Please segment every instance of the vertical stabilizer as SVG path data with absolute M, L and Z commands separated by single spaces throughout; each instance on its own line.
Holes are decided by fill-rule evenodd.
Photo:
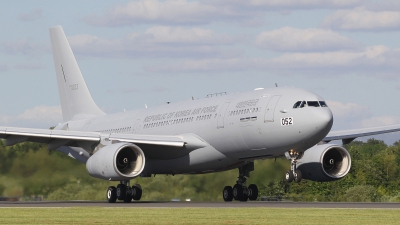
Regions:
M 85 82 L 69 44 L 64 32 L 61 26 L 57 26 L 49 29 L 55 67 L 60 98 L 63 117 L 64 122 L 71 120 L 83 119 L 96 116 L 105 115 L 105 114 L 96 104 L 93 100 Z

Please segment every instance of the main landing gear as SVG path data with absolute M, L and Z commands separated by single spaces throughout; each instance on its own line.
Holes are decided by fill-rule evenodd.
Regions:
M 117 187 L 112 186 L 108 187 L 107 192 L 107 199 L 109 203 L 114 203 L 118 198 L 118 200 L 122 200 L 123 202 L 128 203 L 132 201 L 132 199 L 135 200 L 140 200 L 142 195 L 142 189 L 140 185 L 138 184 L 134 185 L 130 188 L 130 182 L 128 181 L 121 181 L 121 183 L 117 185 Z
M 292 150 L 288 151 L 290 152 L 285 152 L 285 155 L 287 159 L 291 161 L 291 169 L 286 172 L 285 177 L 286 182 L 290 183 L 290 182 L 294 181 L 296 182 L 300 182 L 302 178 L 302 174 L 300 170 L 297 170 L 296 166 L 297 164 L 297 160 L 302 158 L 301 157 L 303 156 L 303 152 L 299 152 Z
M 246 185 L 246 177 L 250 177 L 250 172 L 254 170 L 254 163 L 252 162 L 240 167 L 239 168 L 239 175 L 238 179 L 233 187 L 233 188 L 230 186 L 226 186 L 223 190 L 223 198 L 225 202 L 230 202 L 234 199 L 238 201 L 256 200 L 258 196 L 258 189 L 256 185 L 254 184 L 250 184 L 247 188 Z

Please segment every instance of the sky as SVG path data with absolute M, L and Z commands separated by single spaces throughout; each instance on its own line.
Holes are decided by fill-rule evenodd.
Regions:
M 318 94 L 326 100 L 334 115 L 334 130 L 351 129 L 396 124 L 400 124 L 400 37 L 400 1 L 388 0 L 206 0 L 174 0 L 98 1 L 22 0 L 10 1 L 0 0 L 0 70 L 2 103 L 0 109 L 0 126 L 11 126 L 45 128 L 58 124 L 62 119 L 49 36 L 48 28 L 59 25 L 63 27 L 94 100 L 107 113 L 119 112 L 153 106 L 195 98 L 204 98 L 207 94 L 223 92 L 232 93 L 250 91 L 259 87 L 290 86 L 306 89 Z M 378 137 L 390 142 L 400 139 L 400 133 Z

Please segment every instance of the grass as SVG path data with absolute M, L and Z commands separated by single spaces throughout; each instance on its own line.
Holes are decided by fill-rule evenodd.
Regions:
M 88 207 L 77 207 L 73 208 L 0 208 L 0 224 L 290 224 L 332 224 L 336 225 L 343 224 L 350 224 L 354 225 L 361 224 L 399 224 L 400 218 L 400 210 L 396 209 L 329 209 L 307 208 L 118 208 Z

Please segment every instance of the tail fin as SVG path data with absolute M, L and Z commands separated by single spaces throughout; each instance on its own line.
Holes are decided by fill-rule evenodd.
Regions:
M 93 100 L 85 82 L 69 44 L 64 32 L 61 26 L 57 26 L 49 29 L 55 67 L 60 98 L 63 117 L 64 122 L 71 120 L 82 119 L 95 116 L 106 115 L 96 104 Z

